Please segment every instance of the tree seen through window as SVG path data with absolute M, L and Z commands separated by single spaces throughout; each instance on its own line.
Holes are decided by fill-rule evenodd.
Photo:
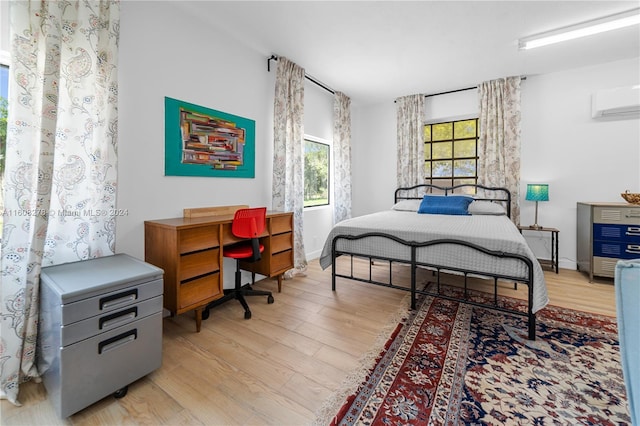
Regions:
M 329 204 L 329 175 L 330 171 L 329 166 L 329 145 L 321 142 L 305 139 L 304 142 L 304 207 L 327 205 Z
M 478 155 L 477 151 L 478 129 L 478 119 L 462 120 L 428 124 L 424 125 L 425 157 L 425 179 L 426 183 L 445 187 L 469 183 L 473 184 L 477 183 L 477 165 Z
M 7 127 L 8 103 L 8 77 L 9 67 L 5 65 L 0 65 L 0 206 L 4 206 L 3 195 L 4 174 L 5 164 L 6 145 Z M 3 216 L 0 214 L 0 240 L 2 235 L 3 221 Z

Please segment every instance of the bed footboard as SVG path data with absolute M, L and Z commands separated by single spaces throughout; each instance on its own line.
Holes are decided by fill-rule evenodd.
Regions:
M 532 260 L 523 255 L 498 251 L 494 251 L 466 241 L 453 239 L 440 239 L 423 242 L 407 241 L 396 236 L 379 232 L 371 232 L 358 235 L 336 235 L 332 241 L 332 290 L 336 291 L 336 277 L 344 278 L 411 292 L 411 309 L 416 309 L 416 294 L 423 294 L 457 301 L 526 317 L 528 326 L 528 336 L 529 340 L 535 340 L 536 328 L 536 317 L 533 311 L 533 265 Z M 418 256 L 419 250 L 430 247 L 435 247 L 446 244 L 465 247 L 499 259 L 509 259 L 523 263 L 526 273 L 522 276 L 515 276 L 507 273 L 479 271 L 455 266 L 432 263 L 427 259 Z M 354 252 L 344 248 L 338 249 L 338 242 L 366 239 L 367 238 L 382 238 L 392 240 L 407 248 L 406 254 L 403 258 L 387 257 L 376 254 Z M 497 283 L 499 279 L 511 281 L 527 285 L 527 312 L 506 308 L 498 305 L 497 301 L 498 293 Z M 471 275 L 493 278 L 494 284 L 494 291 L 493 304 L 481 303 L 467 298 L 467 278 Z M 464 293 L 461 298 L 440 293 L 440 272 L 464 275 Z M 436 292 L 417 288 L 416 273 L 418 266 L 433 270 L 437 275 Z M 408 264 L 411 268 L 410 288 L 393 284 L 393 275 L 391 265 L 394 263 Z M 389 262 L 389 273 L 388 282 L 383 282 L 373 278 L 371 266 L 374 260 Z M 354 277 L 353 268 L 353 257 L 369 259 L 369 278 Z M 344 255 L 350 256 L 351 262 L 348 274 L 338 273 L 336 269 L 336 259 Z M 347 243 L 340 246 L 348 246 Z

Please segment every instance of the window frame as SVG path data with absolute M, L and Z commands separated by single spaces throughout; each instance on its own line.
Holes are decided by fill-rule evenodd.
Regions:
M 479 157 L 478 150 L 479 128 L 479 117 L 474 116 L 472 117 L 465 117 L 436 120 L 424 123 L 423 127 L 424 157 L 425 170 L 424 177 L 425 183 L 442 187 L 449 187 L 465 183 L 478 184 L 478 163 Z M 467 121 L 475 120 L 475 137 L 466 137 L 456 138 L 455 131 L 455 123 Z M 455 176 L 455 160 L 472 160 L 475 162 L 474 175 L 470 176 Z M 475 140 L 475 156 L 461 156 L 457 157 L 455 154 L 455 141 L 468 141 Z M 451 161 L 451 176 L 434 178 L 433 173 L 433 163 L 436 161 Z M 433 142 L 437 143 L 444 142 L 451 142 L 451 157 L 433 159 Z M 446 139 L 433 141 L 433 126 L 451 123 L 451 139 Z M 425 135 L 427 126 L 431 126 L 431 140 L 427 141 Z M 426 165 L 431 162 L 431 168 L 428 177 L 426 171 Z M 427 152 L 429 152 L 429 158 L 427 158 Z
M 8 100 L 8 83 L 9 83 L 8 79 L 9 69 L 9 65 L 2 62 L 4 61 L 0 60 L 0 69 L 1 69 L 3 70 L 2 74 L 7 76 L 6 77 L 6 82 L 2 81 L 0 83 L 0 87 L 4 88 L 6 83 L 6 96 L 4 96 L 5 92 L 4 90 L 0 90 L 0 96 L 1 96 Z M 6 73 L 5 75 L 5 71 L 6 69 Z
M 10 55 L 8 51 L 0 49 L 0 64 L 4 69 L 6 66 L 7 72 L 7 95 L 5 99 L 7 100 L 7 107 L 9 102 L 8 87 L 8 83 L 10 64 Z M 0 161 L 2 161 L 2 167 L 0 167 L 0 205 L 4 205 L 4 199 L 3 201 L 4 191 L 4 182 L 5 162 L 6 158 L 1 158 Z M 0 216 L 0 239 L 2 238 L 3 232 L 3 218 L 4 217 Z M 2 151 L 6 157 L 6 139 L 0 143 L 3 143 Z
M 327 208 L 332 205 L 333 197 L 333 189 L 332 184 L 333 170 L 332 145 L 332 141 L 327 140 L 307 134 L 303 135 L 303 209 L 307 210 L 321 208 Z M 304 182 L 304 178 L 306 163 L 306 154 L 304 145 L 307 141 L 323 145 L 326 145 L 328 161 L 327 180 L 327 203 L 309 205 L 305 205 Z

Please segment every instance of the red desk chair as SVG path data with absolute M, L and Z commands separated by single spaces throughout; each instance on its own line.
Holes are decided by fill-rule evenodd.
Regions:
M 255 274 L 252 273 L 252 284 L 241 285 L 241 276 L 240 261 L 256 262 L 261 259 L 261 254 L 264 250 L 264 245 L 261 244 L 258 237 L 263 233 L 266 222 L 266 207 L 256 208 L 240 209 L 236 211 L 232 225 L 232 234 L 239 238 L 248 239 L 246 240 L 223 248 L 223 256 L 236 259 L 235 288 L 224 290 L 224 297 L 210 303 L 203 312 L 203 319 L 208 318 L 209 309 L 232 299 L 238 300 L 244 308 L 245 312 L 244 316 L 246 320 L 251 318 L 251 312 L 244 296 L 267 296 L 267 302 L 270 304 L 275 302 L 271 292 L 267 291 L 254 290 L 250 287 L 255 283 Z

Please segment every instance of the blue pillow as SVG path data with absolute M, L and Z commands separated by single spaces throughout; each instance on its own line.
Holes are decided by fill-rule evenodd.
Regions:
M 425 195 L 418 210 L 418 213 L 427 214 L 461 215 L 469 215 L 468 208 L 469 204 L 473 201 L 473 197 L 455 195 L 443 196 L 437 196 Z

